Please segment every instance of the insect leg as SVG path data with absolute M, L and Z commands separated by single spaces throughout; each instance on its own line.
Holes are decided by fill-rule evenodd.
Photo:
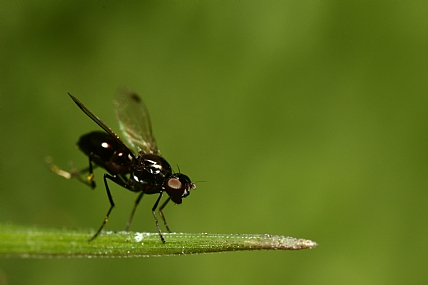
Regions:
M 105 218 L 104 218 L 103 222 L 98 230 L 88 241 L 89 242 L 90 242 L 96 238 L 100 233 L 108 221 L 109 217 L 110 214 L 115 205 L 110 191 L 108 186 L 107 179 L 109 179 L 114 182 L 122 186 L 123 182 L 120 178 L 116 176 L 112 176 L 108 174 L 104 174 L 104 181 L 107 194 L 110 203 L 110 207 L 107 213 Z
M 125 230 L 125 231 L 129 231 L 128 230 L 132 222 L 136 209 L 140 202 L 144 194 L 144 192 L 141 192 L 138 196 L 134 204 L 134 206 L 131 213 L 130 217 L 126 225 Z
M 70 171 L 66 171 L 62 169 L 60 169 L 57 165 L 53 164 L 53 161 L 51 157 L 47 157 L 45 160 L 46 163 L 48 168 L 54 173 L 67 179 L 70 179 L 75 178 L 81 182 L 87 185 L 93 189 L 96 187 L 95 182 L 93 179 L 93 173 L 92 175 L 90 174 L 91 179 L 85 179 L 81 177 L 82 174 L 88 172 L 92 173 L 92 167 L 91 158 L 90 161 L 90 166 L 85 168 L 81 170 L 77 170 L 71 162 L 70 165 Z
M 169 196 L 168 199 L 161 205 L 159 209 L 159 213 L 162 219 L 167 230 L 167 231 L 171 233 L 171 232 L 170 228 L 169 228 L 164 215 L 162 211 L 164 208 L 168 203 L 171 199 Z
M 158 221 L 156 214 L 156 212 L 155 212 L 159 202 L 162 196 L 163 192 L 161 192 L 153 207 L 152 208 L 152 212 L 155 220 L 156 226 L 158 230 L 159 235 L 161 239 L 162 243 L 165 243 L 165 241 L 162 235 Z
M 91 188 L 94 189 L 96 185 L 95 184 L 93 170 L 92 159 L 90 154 L 89 159 L 89 175 L 87 179 L 89 182 Z

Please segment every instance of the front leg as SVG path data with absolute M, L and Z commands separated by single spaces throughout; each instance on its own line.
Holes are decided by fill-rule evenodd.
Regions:
M 165 243 L 165 240 L 161 232 L 161 231 L 156 214 L 156 209 L 162 196 L 163 192 L 161 192 L 153 207 L 152 208 L 152 213 L 154 217 L 157 229 L 158 229 L 158 232 L 161 239 L 162 243 Z
M 161 217 L 168 232 L 171 233 L 171 231 L 167 223 L 164 215 L 162 210 L 164 209 L 164 208 L 168 203 L 171 199 L 171 197 L 167 197 L 169 198 L 161 205 L 159 209 L 159 213 Z

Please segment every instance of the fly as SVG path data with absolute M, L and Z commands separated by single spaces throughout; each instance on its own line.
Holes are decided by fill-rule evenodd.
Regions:
M 96 185 L 94 179 L 93 169 L 98 166 L 104 169 L 109 173 L 105 173 L 103 178 L 110 206 L 104 219 L 98 230 L 88 241 L 94 240 L 101 232 L 108 221 L 111 212 L 115 204 L 108 185 L 109 180 L 133 192 L 139 193 L 126 226 L 125 230 L 129 229 L 136 210 L 144 194 L 159 194 L 158 198 L 152 208 L 152 212 L 161 241 L 165 243 L 156 214 L 156 210 L 164 192 L 169 196 L 159 208 L 159 213 L 168 232 L 171 232 L 162 211 L 170 201 L 180 205 L 183 199 L 189 195 L 191 190 L 196 189 L 196 185 L 191 181 L 189 177 L 181 173 L 174 173 L 170 165 L 160 154 L 153 134 L 149 114 L 144 103 L 137 93 L 126 89 L 119 89 L 114 102 L 116 113 L 120 127 L 129 144 L 137 150 L 137 152 L 132 151 L 107 125 L 74 96 L 69 93 L 68 94 L 81 110 L 105 131 L 94 131 L 80 137 L 77 146 L 89 159 L 89 167 L 77 171 L 73 166 L 69 172 L 63 170 L 54 165 L 49 158 L 48 167 L 55 173 L 68 179 L 75 178 L 94 189 Z M 89 173 L 86 179 L 81 175 L 85 173 Z

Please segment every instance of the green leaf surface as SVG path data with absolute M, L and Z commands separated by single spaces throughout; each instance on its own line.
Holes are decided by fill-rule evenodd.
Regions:
M 104 232 L 93 241 L 88 243 L 88 238 L 93 234 L 90 230 L 78 229 L 54 228 L 0 224 L 0 257 L 37 258 L 68 257 L 80 258 L 107 257 L 142 257 L 180 255 L 249 250 L 295 250 L 315 248 L 317 244 L 313 241 L 275 235 L 261 234 L 215 234 L 199 233 L 195 234 L 185 233 L 164 233 L 166 243 L 161 242 L 158 233 L 122 232 Z

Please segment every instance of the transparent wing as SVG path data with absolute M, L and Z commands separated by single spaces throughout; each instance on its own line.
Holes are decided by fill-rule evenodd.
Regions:
M 119 124 L 122 131 L 129 144 L 136 148 L 138 151 L 142 151 L 146 153 L 153 153 L 158 154 L 159 152 L 152 130 L 151 123 L 148 111 L 143 101 L 137 93 L 129 89 L 122 88 L 117 91 L 116 98 L 114 103 Z
M 68 94 L 71 98 L 83 112 L 87 115 L 96 123 L 109 134 L 124 148 L 129 150 L 129 149 L 111 129 L 98 117 L 87 108 L 84 104 L 71 94 L 67 91 Z M 130 154 L 135 158 L 131 150 Z

